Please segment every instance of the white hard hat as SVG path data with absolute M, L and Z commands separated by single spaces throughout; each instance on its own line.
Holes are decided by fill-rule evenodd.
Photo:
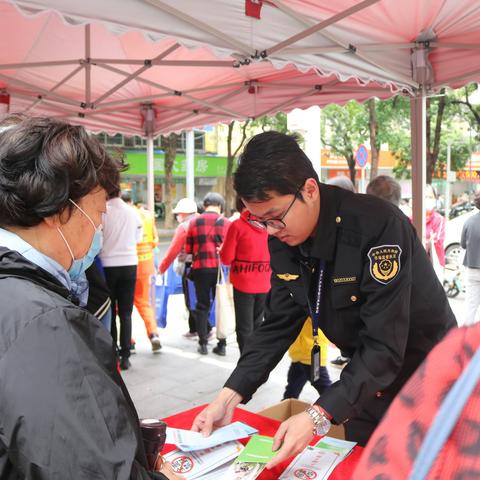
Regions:
M 183 213 L 196 213 L 197 211 L 197 205 L 195 201 L 189 198 L 182 198 L 177 204 L 173 211 L 174 214 Z

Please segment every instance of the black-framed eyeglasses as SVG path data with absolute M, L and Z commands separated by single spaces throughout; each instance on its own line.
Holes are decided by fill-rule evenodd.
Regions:
M 252 225 L 258 228 L 265 229 L 269 227 L 276 230 L 280 230 L 286 228 L 286 223 L 283 221 L 295 202 L 300 196 L 299 194 L 304 184 L 302 184 L 296 191 L 294 194 L 294 198 L 286 210 L 280 218 L 275 218 L 264 220 L 260 220 L 255 217 L 249 213 L 248 218 L 248 222 Z

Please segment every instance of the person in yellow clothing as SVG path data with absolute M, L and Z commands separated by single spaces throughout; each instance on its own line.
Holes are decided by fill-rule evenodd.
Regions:
M 143 229 L 143 235 L 141 240 L 137 245 L 138 264 L 137 271 L 137 277 L 134 300 L 134 304 L 144 322 L 152 347 L 152 352 L 158 352 L 162 347 L 158 333 L 156 319 L 152 300 L 153 290 L 153 285 L 152 278 L 155 274 L 154 257 L 154 250 L 158 243 L 158 235 L 153 214 L 148 210 L 144 208 L 143 204 L 137 202 L 136 207 L 137 211 L 142 221 Z
M 303 327 L 295 341 L 290 347 L 288 352 L 292 362 L 289 369 L 287 377 L 287 385 L 282 399 L 298 398 L 306 382 L 309 381 L 320 395 L 332 384 L 326 367 L 328 343 L 328 339 L 324 335 L 322 331 L 318 329 L 318 344 L 320 348 L 320 375 L 318 381 L 312 382 L 310 378 L 311 364 L 311 354 L 313 346 L 312 327 L 311 317 L 307 317 Z

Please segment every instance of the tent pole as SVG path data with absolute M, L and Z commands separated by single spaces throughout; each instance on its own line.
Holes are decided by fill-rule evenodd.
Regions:
M 425 90 L 421 89 L 410 101 L 411 129 L 412 169 L 412 176 L 413 224 L 417 230 L 417 234 L 423 243 L 425 239 L 425 220 L 424 197 L 426 181 L 426 99 Z
M 146 138 L 147 144 L 147 202 L 148 210 L 154 215 L 154 155 L 153 134 L 149 133 Z
M 313 25 L 305 30 L 296 34 L 266 50 L 266 56 L 270 56 L 274 53 L 278 52 L 291 45 L 313 34 L 321 31 L 329 26 L 338 22 L 343 19 L 348 17 L 376 3 L 381 0 L 364 0 L 359 3 L 317 24 Z
M 187 194 L 186 196 L 190 199 L 195 200 L 194 177 L 194 130 L 186 131 L 186 180 Z
M 80 65 L 69 74 L 65 77 L 53 87 L 49 90 L 52 92 L 59 88 L 61 86 L 65 83 L 71 78 L 72 78 L 80 71 L 84 68 L 83 65 Z M 45 98 L 36 98 L 34 102 L 24 110 L 27 112 L 31 110 L 41 103 L 44 102 Z
M 71 100 L 67 97 L 54 93 L 50 90 L 46 90 L 28 82 L 23 81 L 0 73 L 0 79 L 12 85 L 14 85 L 28 89 L 36 94 L 36 95 L 40 94 L 43 96 L 49 97 L 50 100 L 69 105 L 80 107 L 80 103 L 76 101 Z
M 233 37 L 227 35 L 221 31 L 214 28 L 210 25 L 199 20 L 189 15 L 184 11 L 179 10 L 159 0 L 145 0 L 146 2 L 167 13 L 181 20 L 183 23 L 191 25 L 223 41 L 224 43 L 232 48 L 237 49 L 241 54 L 249 56 L 255 52 L 253 50 L 249 45 L 239 41 Z
M 176 66 L 181 67 L 185 66 L 208 67 L 233 68 L 235 63 L 233 60 L 219 60 L 217 61 L 213 60 L 209 61 L 193 60 L 168 60 L 146 59 L 125 59 L 103 58 L 92 58 L 91 63 L 98 63 L 116 65 L 144 65 L 149 62 L 153 66 Z
M 387 69 L 375 60 L 371 59 L 362 51 L 360 46 L 360 52 L 357 48 L 355 55 L 359 58 L 378 68 L 379 68 L 392 78 L 393 81 L 404 81 L 409 86 L 413 86 L 418 87 L 418 85 L 410 78 L 404 75 L 399 72 L 395 72 Z M 315 21 L 310 18 L 300 14 L 293 10 L 282 1 L 280 0 L 271 0 L 276 6 L 286 14 L 311 27 L 315 26 Z M 329 32 L 324 29 L 318 33 L 323 37 L 345 48 L 349 48 L 349 46 L 346 42 L 338 40 Z
M 123 80 L 95 100 L 95 105 L 101 105 L 103 100 L 107 98 L 126 84 L 133 80 L 150 68 L 152 67 L 152 63 L 146 63 L 146 64 L 131 74 L 130 74 Z M 178 49 L 180 45 L 176 43 L 157 56 L 154 60 L 158 60 L 164 58 L 174 51 Z
M 85 102 L 88 107 L 91 102 L 91 65 L 90 61 L 91 53 L 91 28 L 89 23 L 85 27 Z

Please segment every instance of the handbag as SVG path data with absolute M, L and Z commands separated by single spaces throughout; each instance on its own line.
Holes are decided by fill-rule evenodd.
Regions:
M 219 262 L 216 288 L 215 303 L 216 335 L 218 339 L 224 339 L 235 332 L 236 327 L 235 318 L 235 312 L 233 294 L 233 285 L 226 278 L 221 264 Z

